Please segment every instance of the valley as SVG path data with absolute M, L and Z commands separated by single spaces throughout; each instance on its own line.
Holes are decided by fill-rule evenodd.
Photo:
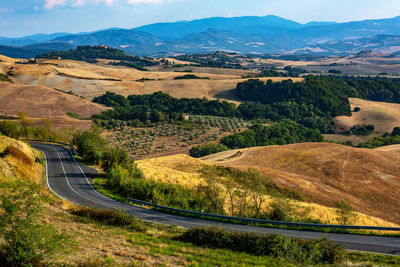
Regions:
M 94 187 L 101 193 L 120 201 L 132 198 L 181 209 L 250 218 L 295 222 L 371 226 L 399 227 L 399 207 L 400 178 L 398 174 L 400 161 L 399 80 L 394 72 L 378 75 L 381 70 L 379 64 L 390 66 L 397 59 L 369 53 L 342 57 L 326 57 L 310 61 L 242 56 L 218 52 L 210 54 L 162 58 L 108 59 L 86 58 L 82 60 L 43 58 L 28 61 L 0 56 L 0 70 L 2 81 L 0 85 L 0 132 L 4 145 L 0 146 L 0 188 L 10 188 L 8 182 L 35 177 L 31 182 L 43 184 L 43 164 L 34 171 L 32 158 L 37 157 L 43 162 L 42 156 L 26 144 L 15 141 L 11 138 L 45 139 L 70 143 L 78 150 L 81 162 L 95 167 L 99 172 L 95 175 L 90 172 Z M 174 265 L 219 264 L 223 259 L 211 260 L 214 250 L 205 248 L 199 250 L 194 243 L 182 243 L 175 238 L 185 235 L 185 230 L 139 221 L 129 221 L 130 226 L 106 225 L 98 217 L 126 216 L 90 210 L 75 215 L 76 206 L 66 201 L 52 200 L 56 202 L 44 217 L 57 229 L 72 225 L 68 232 L 83 250 L 58 259 L 44 257 L 51 263 L 70 264 L 79 257 L 83 264 L 89 264 L 92 256 L 96 265 L 101 265 L 108 261 L 119 264 L 147 260 L 155 265 L 166 259 Z M 376 66 L 374 70 L 364 69 L 372 76 L 357 75 L 347 76 L 334 71 L 348 65 Z M 106 47 L 80 47 L 80 54 L 99 49 L 110 57 L 123 53 Z M 258 264 L 275 264 L 276 257 L 263 255 Z M 279 266 L 302 264 L 301 259 L 283 259 Z M 13 156 L 8 153 L 10 144 L 15 142 L 21 151 Z M 254 257 L 246 255 L 238 260 L 243 264 L 253 264 Z M 346 231 L 363 235 L 379 233 L 363 231 Z M 383 139 L 387 141 L 367 146 L 368 142 Z M 235 257 L 237 252 L 226 250 L 227 255 Z M 102 246 L 90 245 L 100 239 Z M 64 172 L 65 177 L 77 175 Z M 28 166 L 20 164 L 24 158 Z M 382 232 L 387 235 L 398 233 Z M 73 162 L 67 159 L 64 164 Z

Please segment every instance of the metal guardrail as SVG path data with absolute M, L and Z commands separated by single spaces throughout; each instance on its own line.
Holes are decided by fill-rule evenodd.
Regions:
M 280 225 L 302 227 L 312 227 L 316 228 L 337 229 L 346 229 L 367 230 L 388 231 L 400 231 L 400 228 L 390 227 L 368 226 L 339 225 L 318 224 L 304 223 L 289 222 L 268 220 L 257 219 L 237 217 L 228 216 L 205 213 L 178 209 L 164 206 L 144 201 L 128 198 L 131 204 L 132 203 L 148 206 L 168 211 L 177 212 L 184 214 L 207 217 L 223 219 L 243 222 L 252 223 L 265 224 Z
M 17 140 L 30 142 L 45 143 L 56 144 L 65 146 L 69 148 L 75 155 L 80 156 L 80 155 L 72 145 L 66 143 L 54 141 L 46 140 L 27 139 L 19 139 Z

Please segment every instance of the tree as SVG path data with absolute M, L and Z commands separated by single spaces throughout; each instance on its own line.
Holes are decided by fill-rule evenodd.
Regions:
M 279 221 L 288 221 L 292 220 L 292 218 L 291 214 L 293 210 L 288 201 L 284 199 L 279 199 L 281 200 L 276 200 L 270 203 L 269 207 L 270 207 L 268 214 L 269 219 Z
M 106 146 L 102 153 L 101 158 L 101 165 L 103 168 L 105 172 L 109 172 L 114 165 L 119 165 L 125 168 L 129 168 L 129 163 L 131 162 L 128 155 L 127 151 L 120 147 L 115 145 L 110 145 Z
M 236 205 L 238 210 L 238 213 L 237 213 L 239 217 L 247 217 L 249 214 L 248 210 L 250 199 L 250 190 L 247 188 L 243 188 L 237 192 L 237 201 Z
M 2 134 L 12 138 L 18 138 L 20 137 L 20 133 L 19 126 L 17 123 L 7 120 L 2 120 L 4 121 L 0 121 L 0 133 L 2 133 Z
M 400 127 L 395 127 L 391 133 L 391 136 L 400 136 Z
M 225 188 L 227 192 L 229 204 L 229 211 L 231 216 L 235 216 L 237 208 L 236 209 L 238 198 L 240 198 L 241 193 L 239 189 L 236 188 L 236 184 L 230 179 L 228 177 L 229 181 L 228 179 L 225 183 Z
M 345 225 L 351 224 L 351 223 L 357 216 L 355 212 L 354 213 L 354 208 L 351 206 L 349 201 L 342 200 L 334 203 L 337 209 L 336 212 L 337 216 L 338 214 L 337 220 L 340 224 Z
M 218 183 L 217 178 L 218 176 L 215 167 L 211 166 L 206 166 L 201 172 L 201 177 L 205 179 L 206 184 L 198 186 L 198 191 L 205 196 L 207 200 L 211 203 L 210 209 L 212 213 L 219 214 L 223 214 L 224 212 L 223 206 L 224 202 L 224 198 L 222 195 L 223 191 L 222 186 Z
M 258 218 L 260 218 L 262 206 L 265 201 L 265 197 L 264 195 L 265 193 L 263 189 L 262 178 L 260 174 L 257 170 L 253 169 L 249 169 L 247 173 L 248 177 L 250 180 L 252 190 L 251 194 L 251 198 L 253 203 L 254 210 L 254 214 L 253 217 Z
M 19 119 L 22 126 L 22 128 L 23 134 L 26 139 L 29 139 L 29 129 L 33 122 L 33 120 L 28 118 L 26 112 L 24 111 L 20 111 L 18 114 L 18 119 Z
M 228 150 L 228 146 L 227 148 L 225 145 L 212 142 L 211 142 L 200 145 L 197 145 L 192 148 L 191 148 L 189 152 L 192 157 L 196 157 L 197 158 L 212 154 Z
M 151 110 L 150 115 L 150 119 L 152 123 L 159 122 L 163 120 L 163 116 L 162 115 L 159 111 L 155 110 Z

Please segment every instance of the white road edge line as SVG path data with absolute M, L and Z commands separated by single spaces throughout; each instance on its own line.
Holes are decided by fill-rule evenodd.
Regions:
M 72 191 L 86 199 L 97 204 L 98 204 L 109 207 L 109 208 L 114 209 L 118 209 L 118 207 L 112 206 L 106 203 L 99 203 L 95 200 L 97 199 L 92 199 L 76 191 L 71 185 L 68 179 L 68 177 L 65 171 L 64 165 L 62 161 L 61 157 L 59 153 L 56 149 L 50 148 L 52 150 L 56 152 L 60 160 L 64 175 L 67 181 L 68 186 L 70 187 Z M 67 151 L 71 153 L 72 158 L 73 158 L 75 163 L 78 167 L 84 176 L 86 180 L 90 186 L 95 192 L 104 197 L 104 196 L 97 192 L 92 186 L 90 182 L 85 174 L 75 159 L 70 151 L 66 149 Z
M 83 197 L 88 200 L 92 201 L 93 200 L 89 199 L 85 196 L 76 191 L 71 185 L 68 179 L 68 177 L 65 170 L 64 165 L 61 158 L 59 153 L 58 153 L 59 152 L 51 148 L 50 149 L 52 150 L 57 153 L 57 154 L 59 158 L 63 172 L 68 185 L 72 191 L 78 195 L 82 196 Z M 80 206 L 83 206 L 79 204 L 77 204 Z
M 43 153 L 45 159 L 46 175 L 46 180 L 47 186 L 53 194 L 54 194 L 58 197 L 64 200 L 72 203 L 78 206 L 83 206 L 73 201 L 63 197 L 56 193 L 51 187 L 49 183 L 48 173 L 48 169 L 47 158 L 46 154 L 43 150 L 39 148 L 35 148 Z M 95 192 L 104 198 L 111 200 L 114 202 L 116 202 L 121 203 L 103 195 L 93 188 L 91 184 L 86 176 L 84 172 L 79 165 L 76 160 L 73 156 L 70 150 L 67 149 L 67 150 L 71 155 L 71 156 L 74 160 L 76 164 L 79 168 L 85 177 L 88 182 L 88 183 Z M 140 220 L 154 223 L 154 221 L 150 220 L 142 219 Z M 114 209 L 114 210 L 119 208 L 118 207 L 116 208 L 108 205 L 104 205 Z M 49 147 L 49 149 L 54 150 L 52 151 L 58 152 L 52 148 Z M 173 224 L 164 224 L 167 225 L 175 225 Z M 89 199 L 89 200 L 93 201 L 94 200 Z
M 65 148 L 63 149 L 65 149 L 69 152 L 72 158 L 73 159 L 80 170 L 81 172 L 84 176 L 87 182 L 93 190 L 95 192 L 103 198 L 109 200 L 111 200 L 112 202 L 123 203 L 118 201 L 117 201 L 106 196 L 105 196 L 97 191 L 97 190 L 93 188 L 92 184 L 87 177 L 85 173 L 82 169 L 78 162 L 76 160 L 74 156 L 73 156 L 71 151 Z M 123 204 L 125 204 L 124 202 Z
M 44 151 L 38 148 L 37 149 L 43 153 L 45 161 L 45 170 L 46 182 L 47 186 L 53 194 L 54 194 L 60 198 L 67 201 L 70 201 L 56 193 L 50 186 L 49 182 L 48 171 L 47 157 Z

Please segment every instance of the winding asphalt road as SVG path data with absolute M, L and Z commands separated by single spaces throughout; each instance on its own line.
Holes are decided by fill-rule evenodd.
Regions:
M 82 206 L 101 209 L 115 209 L 124 210 L 128 213 L 135 216 L 140 219 L 151 222 L 167 225 L 174 225 L 188 228 L 202 226 L 216 226 L 234 231 L 262 233 L 264 234 L 271 233 L 307 239 L 313 239 L 327 236 L 329 240 L 343 244 L 347 249 L 351 250 L 396 255 L 400 255 L 400 238 L 373 236 L 368 236 L 300 231 L 248 226 L 211 221 L 168 214 L 122 203 L 114 200 L 102 195 L 91 186 L 92 178 L 97 174 L 94 169 L 78 164 L 68 149 L 54 145 L 33 143 L 32 146 L 44 153 L 46 160 L 47 178 L 47 184 L 51 191 L 60 197 Z

